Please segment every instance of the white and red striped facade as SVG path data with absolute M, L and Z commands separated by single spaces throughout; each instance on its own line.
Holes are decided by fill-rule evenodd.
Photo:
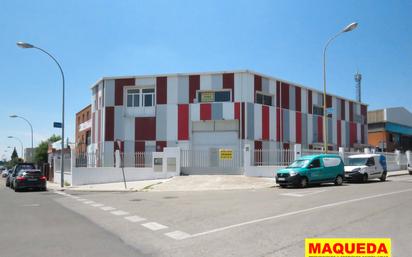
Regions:
M 122 143 L 122 151 L 129 152 L 160 151 L 166 146 L 178 146 L 186 150 L 197 146 L 193 138 L 196 129 L 210 121 L 225 121 L 221 124 L 232 128 L 227 129 L 237 134 L 234 145 L 249 144 L 256 149 L 272 149 L 280 147 L 282 141 L 285 148 L 299 142 L 303 148 L 311 148 L 322 143 L 323 124 L 321 115 L 314 114 L 314 108 L 323 106 L 323 95 L 320 91 L 304 87 L 290 82 L 249 71 L 190 74 L 172 74 L 147 76 L 103 78 L 92 87 L 92 150 L 112 154 L 116 147 L 114 142 L 119 139 Z M 327 94 L 327 106 L 332 109 L 328 119 L 328 139 L 329 147 L 335 149 L 339 147 L 351 148 L 356 144 L 367 144 L 367 105 L 358 102 Z M 139 88 L 155 88 L 155 105 L 150 107 L 126 107 L 127 90 Z M 199 103 L 198 92 L 209 92 L 229 90 L 231 99 L 226 102 L 215 102 Z M 256 102 L 257 93 L 271 97 L 272 105 L 260 104 Z M 214 141 L 214 134 L 227 130 L 223 129 L 210 132 L 210 140 Z M 219 147 L 219 142 L 211 142 L 215 145 Z

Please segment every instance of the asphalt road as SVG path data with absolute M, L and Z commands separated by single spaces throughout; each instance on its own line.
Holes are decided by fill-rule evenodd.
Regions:
M 10 190 L 0 189 L 1 214 L 0 219 L 0 250 L 6 249 L 8 254 L 3 256 L 23 256 L 23 252 L 12 251 L 19 245 L 15 240 L 28 243 L 27 254 L 30 250 L 41 256 L 98 256 L 127 256 L 131 255 L 164 256 L 304 256 L 304 239 L 308 237 L 388 237 L 392 239 L 393 256 L 410 256 L 412 232 L 412 176 L 390 177 L 387 182 L 372 182 L 365 184 L 347 184 L 339 187 L 329 185 L 304 189 L 281 189 L 277 187 L 268 189 L 197 192 L 143 192 L 111 193 L 72 192 L 68 191 L 58 194 L 51 192 L 15 193 Z M 76 250 L 84 255 L 72 253 L 72 248 Z M 33 206 L 29 204 L 40 204 L 43 208 Z M 32 243 L 39 239 L 39 244 Z

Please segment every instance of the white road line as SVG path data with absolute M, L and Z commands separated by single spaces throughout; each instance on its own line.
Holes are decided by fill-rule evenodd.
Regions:
M 190 234 L 180 231 L 172 231 L 174 232 L 165 233 L 165 235 L 171 238 L 176 240 L 180 240 L 188 238 L 192 237 L 191 236 Z
M 325 190 L 318 190 L 314 191 L 305 191 L 297 193 L 287 193 L 279 194 L 285 196 L 302 197 L 306 196 L 320 193 L 325 192 L 327 191 Z
M 76 200 L 81 202 L 88 201 L 87 199 L 81 198 L 77 198 Z
M 146 220 L 146 219 L 135 215 L 134 216 L 130 216 L 124 217 L 125 219 L 129 221 L 134 223 Z
M 87 204 L 93 204 L 96 202 L 92 201 L 85 201 L 82 203 Z
M 207 231 L 194 234 L 189 237 L 196 237 L 214 233 L 226 230 L 243 226 L 247 225 L 261 222 L 269 220 L 272 220 L 285 217 L 299 214 L 317 210 L 332 207 L 358 202 L 371 199 L 383 197 L 396 194 L 399 194 L 412 191 L 412 189 L 406 189 L 408 190 L 403 190 L 380 194 L 363 197 L 339 202 L 322 205 L 315 207 L 300 210 L 281 214 L 277 215 L 249 221 L 228 226 L 218 228 Z
M 145 223 L 141 225 L 151 230 L 155 231 L 168 228 L 167 226 L 154 222 L 148 222 L 150 223 Z
M 100 207 L 104 206 L 104 204 L 98 203 L 94 203 L 96 204 L 91 204 L 92 207 Z
M 112 211 L 111 214 L 119 216 L 127 215 L 130 213 L 120 210 L 115 210 L 117 211 Z
M 104 206 L 99 208 L 105 211 L 112 211 L 116 209 L 116 208 L 108 206 Z

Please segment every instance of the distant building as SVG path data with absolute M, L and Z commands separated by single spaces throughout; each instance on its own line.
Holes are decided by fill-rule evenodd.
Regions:
M 91 141 L 91 129 L 92 125 L 91 112 L 91 105 L 88 105 L 88 106 L 84 108 L 76 114 L 76 123 L 75 140 L 75 144 L 76 152 L 79 153 L 83 153 L 87 152 L 87 147 L 90 145 Z
M 301 144 L 304 149 L 320 149 L 323 145 L 323 95 L 321 91 L 276 78 L 245 70 L 226 72 L 173 74 L 121 77 L 106 77 L 101 79 L 92 86 L 92 133 L 90 151 L 102 153 L 109 163 L 113 157 L 113 153 L 118 147 L 116 142 L 120 142 L 120 148 L 129 153 L 162 151 L 165 146 L 177 146 L 183 149 L 206 151 L 219 148 L 242 149 L 242 145 L 249 144 L 252 150 L 266 150 L 284 148 L 292 148 L 294 144 Z M 356 101 L 333 95 L 327 93 L 328 120 L 328 148 L 336 150 L 340 147 L 355 148 L 367 144 L 367 105 Z
M 397 149 L 403 151 L 412 150 L 412 113 L 402 107 L 397 107 L 393 108 L 387 108 L 368 112 L 368 141 L 371 146 L 384 151 L 393 151 Z

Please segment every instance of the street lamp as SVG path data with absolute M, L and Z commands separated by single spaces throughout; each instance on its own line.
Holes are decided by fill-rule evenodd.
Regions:
M 323 80 L 324 84 L 323 101 L 323 137 L 324 147 L 324 151 L 326 154 L 328 150 L 327 133 L 327 114 L 326 110 L 327 106 L 326 99 L 326 52 L 329 45 L 335 38 L 342 34 L 346 32 L 349 32 L 357 28 L 358 24 L 358 23 L 354 22 L 348 25 L 342 30 L 334 36 L 328 40 L 324 48 L 323 55 Z
M 60 168 L 61 176 L 61 187 L 64 187 L 64 137 L 65 122 L 64 124 L 65 116 L 65 80 L 63 71 L 60 64 L 59 63 L 54 56 L 53 56 L 48 52 L 41 48 L 28 43 L 22 42 L 16 42 L 17 46 L 21 48 L 27 49 L 28 48 L 33 48 L 39 50 L 49 56 L 57 65 L 60 71 L 62 79 L 62 113 L 61 124 L 62 128 L 61 133 L 61 170 Z
M 32 153 L 33 153 L 33 128 L 31 123 L 25 118 L 21 116 L 15 115 L 16 114 L 8 116 L 11 118 L 18 118 L 22 119 L 27 122 L 30 127 L 31 131 L 31 152 Z M 31 158 L 30 162 L 31 160 L 32 162 L 32 154 L 31 153 Z
M 24 150 L 22 149 L 24 149 L 22 141 L 18 138 L 13 136 L 8 136 L 8 138 L 13 139 L 15 139 L 19 141 L 21 146 L 21 151 L 22 155 L 21 155 L 23 158 L 24 160 Z

